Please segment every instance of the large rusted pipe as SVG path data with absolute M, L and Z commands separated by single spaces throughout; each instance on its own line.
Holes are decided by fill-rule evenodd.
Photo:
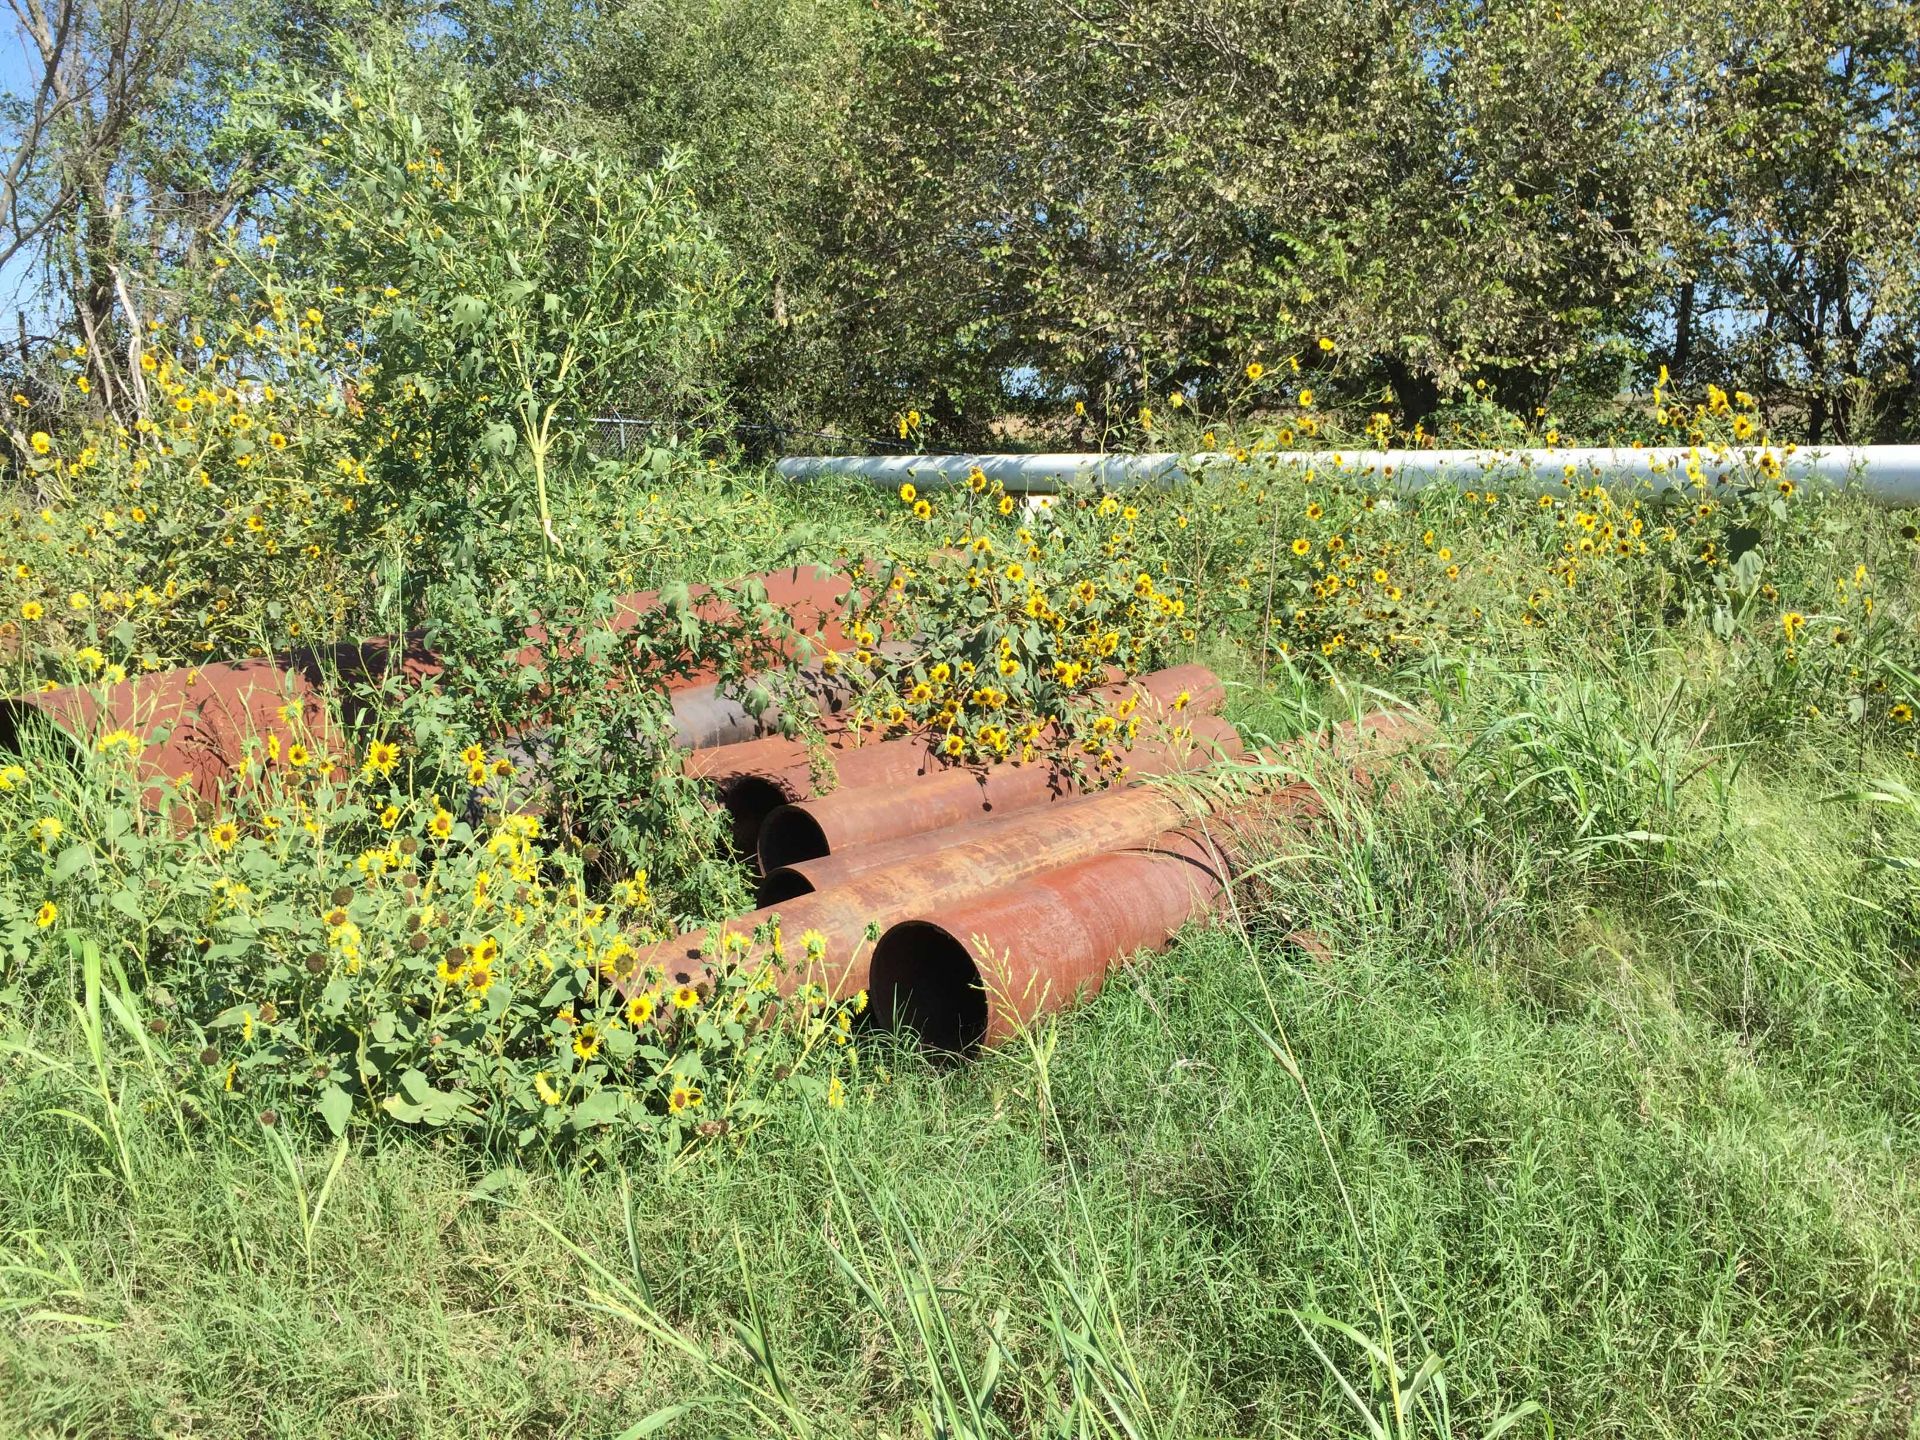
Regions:
M 964 1052 L 1003 1041 L 1038 1014 L 1098 990 L 1113 963 L 1144 949 L 1159 949 L 1190 920 L 1208 912 L 1224 889 L 1230 866 L 1203 831 L 1176 829 L 1138 847 L 1112 851 L 925 912 L 889 927 L 874 947 L 868 986 L 875 1025 L 910 1030 L 933 1049 Z
M 958 769 L 922 736 L 865 744 L 846 744 L 844 736 L 828 735 L 829 752 L 819 758 L 805 741 L 773 735 L 695 751 L 687 757 L 685 774 L 711 782 L 718 802 L 729 812 L 736 845 L 743 853 L 754 850 L 765 818 L 781 805 L 803 801 L 826 790 L 836 793 L 872 786 L 894 786 Z M 1171 713 L 1211 714 L 1224 700 L 1224 686 L 1205 666 L 1184 665 L 1104 686 L 1091 693 L 1094 703 L 1109 706 L 1132 696 L 1149 717 Z
M 1118 848 L 901 919 L 881 934 L 870 960 L 869 987 L 874 1023 L 911 1030 L 933 1048 L 962 1052 L 1006 1040 L 1037 1016 L 1099 990 L 1110 968 L 1139 951 L 1163 948 L 1186 923 L 1205 915 L 1220 902 L 1248 841 L 1322 816 L 1325 797 L 1311 781 L 1302 779 L 1217 817 L 1172 828 L 1143 845 Z M 1408 717 L 1382 715 L 1336 731 L 1324 748 L 1338 762 L 1352 765 L 1360 784 L 1372 788 L 1372 753 L 1365 768 L 1354 763 L 1365 747 L 1395 747 L 1423 733 L 1424 727 Z
M 764 817 L 779 806 L 812 796 L 821 785 L 894 784 L 939 767 L 940 762 L 921 739 L 902 739 L 859 744 L 853 731 L 827 729 L 817 742 L 776 735 L 694 750 L 685 757 L 683 774 L 710 784 L 715 801 L 727 812 L 736 853 L 754 854 Z
M 777 922 L 788 967 L 779 974 L 784 989 L 810 979 L 842 997 L 866 987 L 868 979 L 867 931 L 871 925 L 878 932 L 962 900 L 1113 850 L 1146 843 L 1154 835 L 1182 828 L 1194 807 L 1204 808 L 1207 798 L 1192 791 L 1177 797 L 1164 788 L 1141 785 L 1106 791 L 968 826 L 952 834 L 945 845 L 861 870 L 833 887 L 751 912 L 721 927 L 722 933 L 695 931 L 655 945 L 636 956 L 635 978 L 655 969 L 673 978 L 704 976 L 710 950 L 715 964 L 755 963 L 771 958 L 769 949 L 750 938 Z M 1326 752 L 1341 761 L 1379 745 L 1395 746 L 1424 732 L 1418 719 L 1378 715 L 1288 744 L 1282 755 Z M 1310 814 L 1318 802 L 1312 785 L 1302 782 L 1287 787 L 1287 805 L 1298 814 Z M 801 963 L 806 932 L 819 932 L 826 954 L 818 965 Z
M 719 748 L 770 736 L 783 722 L 783 704 L 771 685 L 750 677 L 744 683 L 745 695 L 735 696 L 725 684 L 713 683 L 676 691 L 671 698 L 676 745 L 682 749 Z M 844 726 L 846 710 L 857 694 L 859 678 L 854 667 L 842 664 L 831 668 L 816 662 L 780 672 L 804 701 L 817 723 L 832 731 Z M 889 642 L 877 650 L 896 657 L 906 653 L 905 645 Z
M 950 832 L 928 831 L 880 844 L 855 847 L 783 866 L 764 874 L 755 897 L 765 908 L 844 883 L 864 870 L 938 850 L 951 842 Z M 1383 712 L 1369 717 L 1357 725 L 1337 727 L 1330 735 L 1319 734 L 1289 743 L 1280 753 L 1258 756 L 1262 762 L 1294 771 L 1302 767 L 1288 763 L 1291 757 L 1312 754 L 1346 766 L 1363 788 L 1370 782 L 1366 767 L 1375 757 L 1390 754 L 1395 747 L 1426 735 L 1426 726 L 1413 717 Z M 1318 803 L 1311 792 L 1293 803 L 1302 814 L 1310 813 Z M 1048 813 L 1066 823 L 1065 808 L 1057 804 Z
M 762 908 L 774 909 L 809 895 L 844 886 L 865 872 L 903 863 L 944 850 L 960 839 L 972 839 L 1004 833 L 1004 828 L 1017 824 L 1027 826 L 1072 826 L 1080 822 L 1080 809 L 1090 801 L 1133 787 L 1124 785 L 1105 790 L 1064 794 L 1041 810 L 1030 806 L 993 816 L 972 816 L 959 827 L 925 831 L 871 844 L 861 845 L 785 865 L 766 873 L 756 888 L 756 899 Z
M 850 995 L 866 986 L 867 927 L 881 928 L 984 889 L 1008 884 L 1080 858 L 1144 840 L 1183 821 L 1189 811 L 1177 797 L 1160 790 L 1137 785 L 1065 801 L 1058 807 L 976 823 L 952 833 L 944 847 L 869 868 L 836 887 L 752 912 L 720 928 L 725 935 L 739 936 L 738 950 L 730 953 L 722 933 L 695 931 L 649 947 L 635 957 L 636 976 L 654 968 L 671 978 L 704 975 L 711 948 L 715 963 L 770 957 L 769 948 L 751 943 L 752 935 L 778 921 L 783 952 L 793 965 L 780 978 L 787 989 L 808 977 L 838 995 Z M 810 931 L 820 935 L 825 957 L 817 967 L 802 966 L 803 938 Z
M 802 643 L 796 645 L 779 636 L 779 648 L 785 659 L 817 662 L 825 650 L 849 648 L 852 641 L 845 627 L 850 607 L 863 593 L 847 575 L 821 566 L 799 565 L 783 570 L 750 575 L 729 583 L 725 590 L 736 591 L 747 604 L 768 604 L 783 612 Z M 735 596 L 713 586 L 696 585 L 686 588 L 691 615 L 704 625 L 727 623 L 739 618 Z M 617 599 L 609 625 L 617 635 L 633 629 L 662 613 L 662 591 L 646 591 Z M 688 668 L 681 683 L 696 685 L 713 680 L 713 668 L 709 665 Z M 532 658 L 526 663 L 538 663 L 543 635 L 530 630 Z
M 779 807 L 765 817 L 758 848 L 763 874 L 826 855 L 930 832 L 944 832 L 986 817 L 1045 805 L 1060 798 L 1105 786 L 1112 774 L 1090 768 L 1080 773 L 1049 762 L 1023 765 L 1003 763 L 977 768 L 952 768 L 889 787 L 866 786 Z M 1236 731 L 1226 722 L 1210 717 L 1175 725 L 1152 724 L 1123 754 L 1125 767 L 1135 774 L 1177 773 L 1238 756 L 1244 751 Z
M 807 565 L 745 576 L 725 588 L 739 591 L 749 603 L 767 603 L 785 612 L 788 624 L 807 642 L 802 659 L 818 659 L 813 650 L 849 644 L 844 625 L 846 605 L 855 587 L 846 577 L 821 567 Z M 396 641 L 380 637 L 330 646 L 297 649 L 280 658 L 283 664 L 300 672 L 310 683 L 325 686 L 336 679 L 360 687 L 391 676 L 409 688 L 437 683 L 445 671 L 442 659 L 427 647 L 425 631 L 410 631 Z M 708 711 L 710 694 L 716 693 L 714 667 L 689 663 L 662 679 L 667 691 L 694 691 L 702 720 L 691 727 L 691 734 L 726 734 L 730 727 Z M 555 637 L 538 619 L 522 631 L 522 646 L 510 656 L 515 664 L 543 669 L 551 659 L 578 651 L 580 631 Z M 673 613 L 663 607 L 661 591 L 639 591 L 618 598 L 606 625 L 617 635 Z M 687 587 L 688 607 L 696 620 L 709 625 L 734 619 L 738 612 L 732 596 L 709 585 Z M 790 660 L 803 648 L 781 640 L 780 652 Z
M 0 749 L 22 754 L 27 732 L 39 728 L 76 750 L 95 749 L 105 737 L 122 731 L 136 743 L 136 773 L 145 781 L 185 785 L 199 800 L 210 802 L 245 770 L 255 777 L 321 763 L 335 745 L 323 696 L 299 674 L 264 659 L 145 675 L 99 690 L 79 686 L 33 693 L 0 702 Z M 150 789 L 146 802 L 157 806 L 163 797 Z M 278 761 L 269 760 L 270 749 L 278 749 Z

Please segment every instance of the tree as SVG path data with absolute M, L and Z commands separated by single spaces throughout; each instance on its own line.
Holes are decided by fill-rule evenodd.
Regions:
M 562 548 L 553 521 L 557 462 L 578 452 L 600 407 L 623 402 L 694 421 L 714 406 L 713 370 L 734 304 L 735 266 L 688 192 L 675 156 L 654 169 L 633 168 L 591 145 L 550 142 L 525 112 L 483 116 L 472 92 L 377 53 L 364 57 L 336 88 L 289 98 L 297 111 L 317 117 L 311 128 L 288 127 L 266 112 L 260 122 L 281 147 L 274 162 L 292 183 L 262 216 L 278 233 L 262 277 L 262 322 L 283 323 L 296 291 L 338 298 L 339 323 L 354 325 L 353 352 L 369 362 L 354 402 L 371 416 L 367 441 L 372 468 L 422 526 L 445 537 L 455 566 L 459 539 L 516 512 L 531 511 L 548 547 Z
M 1913 334 L 1920 321 L 1920 15 L 1912 6 L 1872 0 L 1769 1 L 1731 14 L 1715 10 L 1692 15 L 1688 78 L 1695 109 L 1687 146 L 1675 148 L 1695 202 L 1686 218 L 1700 260 L 1688 277 L 1705 300 L 1676 318 L 1676 354 L 1704 344 L 1723 371 L 1802 414 L 1809 441 L 1856 439 L 1875 427 L 1910 433 L 1917 419 L 1911 406 Z

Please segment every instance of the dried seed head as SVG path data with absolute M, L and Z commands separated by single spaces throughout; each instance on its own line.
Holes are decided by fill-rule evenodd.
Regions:
M 342 907 L 349 905 L 354 897 L 354 892 L 350 887 L 342 886 L 335 889 L 332 895 L 332 902 L 335 906 Z
M 202 1065 L 210 1067 L 218 1063 L 220 1056 L 217 1047 L 210 1045 L 202 1050 L 198 1057 Z
M 427 937 L 422 933 L 416 932 L 409 937 L 408 943 L 410 950 L 416 953 L 424 950 L 429 943 Z
M 305 958 L 305 967 L 310 973 L 317 974 L 321 973 L 327 969 L 327 961 L 325 955 L 318 953 L 314 953 Z

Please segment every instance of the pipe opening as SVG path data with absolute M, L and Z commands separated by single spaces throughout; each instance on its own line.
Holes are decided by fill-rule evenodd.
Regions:
M 730 840 L 736 855 L 747 856 L 754 854 L 767 816 L 780 806 L 789 803 L 790 794 L 774 781 L 763 776 L 750 774 L 729 777 L 717 786 L 717 800 L 729 814 Z
M 815 886 L 798 868 L 783 867 L 767 874 L 760 882 L 756 892 L 756 901 L 760 908 L 781 904 L 815 893 Z
M 763 873 L 770 875 L 782 867 L 829 855 L 831 847 L 825 832 L 815 817 L 804 809 L 794 805 L 782 805 L 766 815 L 759 833 L 758 851 Z
M 910 1032 L 924 1046 L 937 1051 L 965 1053 L 976 1049 L 985 1038 L 988 1021 L 988 1001 L 976 963 L 967 946 L 937 924 L 910 920 L 892 927 L 881 937 L 872 956 L 868 989 L 873 1024 L 882 1028 Z
M 61 763 L 77 767 L 83 759 L 86 747 L 40 707 L 17 700 L 0 700 L 0 752 L 28 763 L 50 757 Z

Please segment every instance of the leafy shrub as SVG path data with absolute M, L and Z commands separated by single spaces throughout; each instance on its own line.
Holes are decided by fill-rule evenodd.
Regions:
M 255 754 L 262 779 L 232 795 L 224 811 L 182 827 L 178 807 L 143 804 L 130 744 L 91 757 L 79 773 L 53 762 L 0 772 L 0 828 L 12 857 L 0 898 L 0 937 L 15 977 L 48 978 L 60 934 L 118 936 L 127 968 L 143 981 L 160 1037 L 208 1104 L 233 1096 L 270 1111 L 316 1111 L 337 1134 L 373 1109 L 403 1123 L 446 1129 L 493 1149 L 685 1144 L 701 1125 L 711 1136 L 753 1125 L 778 1095 L 804 1091 L 838 1106 L 857 1072 L 849 1005 L 830 1005 L 816 988 L 783 999 L 771 970 L 718 966 L 710 973 L 668 975 L 640 970 L 634 953 L 665 921 L 644 871 L 591 895 L 578 851 L 544 849 L 540 818 L 513 810 L 507 789 L 468 805 L 409 786 L 397 747 L 375 745 L 357 768 L 314 743 L 313 754 Z M 511 763 L 474 745 L 468 760 L 494 777 Z

